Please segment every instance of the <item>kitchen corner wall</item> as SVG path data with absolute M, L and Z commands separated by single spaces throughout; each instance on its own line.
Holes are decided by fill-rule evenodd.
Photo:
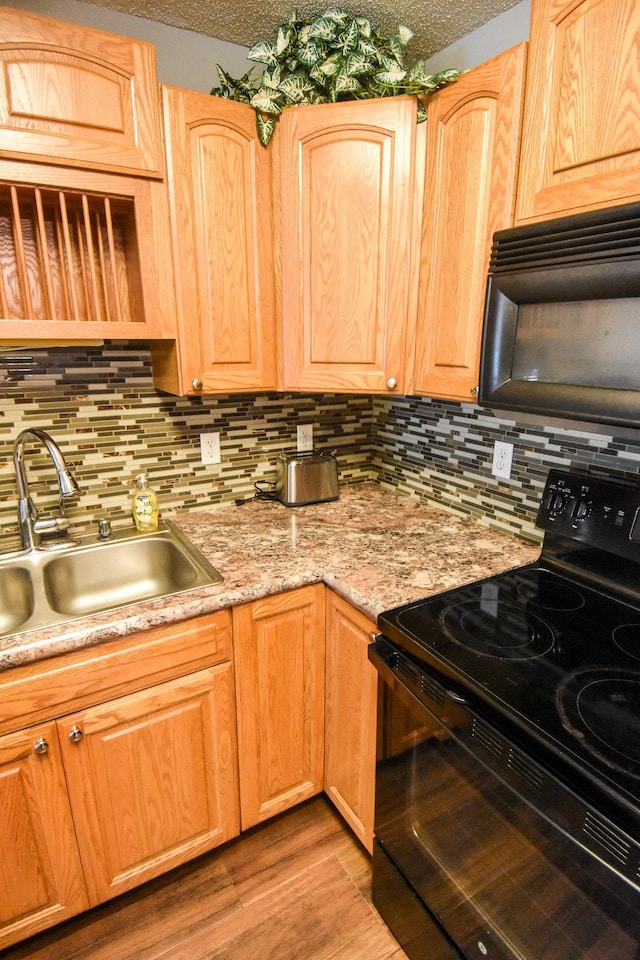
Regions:
M 637 475 L 640 468 L 640 432 L 619 438 L 571 427 L 526 424 L 492 416 L 474 405 L 407 397 L 279 394 L 275 393 L 178 398 L 159 393 L 153 385 L 149 352 L 146 343 L 108 343 L 103 345 L 0 352 L 0 550 L 16 545 L 16 489 L 12 458 L 13 443 L 20 430 L 36 426 L 49 431 L 60 446 L 83 490 L 79 497 L 68 502 L 67 514 L 78 533 L 91 527 L 99 517 L 108 516 L 117 524 L 130 523 L 130 501 L 136 475 L 144 471 L 159 496 L 161 511 L 166 517 L 180 509 L 209 509 L 221 503 L 253 496 L 255 480 L 273 480 L 276 456 L 282 451 L 295 449 L 297 423 L 313 422 L 315 445 L 336 450 L 342 484 L 371 479 L 529 540 L 540 540 L 533 522 L 548 469 L 554 466 L 577 469 L 596 469 L 622 476 Z M 47 511 L 57 507 L 57 487 L 51 462 L 36 441 L 27 454 L 28 474 L 37 509 Z M 513 473 L 510 481 L 499 481 L 490 474 L 495 439 L 514 443 Z M 220 431 L 222 459 L 221 465 L 200 465 L 199 433 Z

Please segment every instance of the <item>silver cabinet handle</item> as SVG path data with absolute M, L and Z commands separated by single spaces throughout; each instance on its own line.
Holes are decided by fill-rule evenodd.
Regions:
M 33 749 L 35 753 L 39 755 L 43 755 L 47 753 L 49 749 L 49 745 L 47 741 L 44 737 L 39 737 L 34 744 Z
M 202 390 L 203 384 L 202 380 L 198 378 L 194 378 L 192 382 L 192 386 L 194 390 Z
M 83 736 L 83 732 L 78 726 L 74 725 L 70 730 L 68 734 L 68 738 L 71 742 L 76 743 L 80 741 Z
M 393 377 L 391 377 L 386 381 L 386 385 L 389 390 L 392 390 L 396 388 L 397 384 L 397 379 Z

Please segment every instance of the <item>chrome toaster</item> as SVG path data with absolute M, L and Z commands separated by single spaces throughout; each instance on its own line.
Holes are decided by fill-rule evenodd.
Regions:
M 339 494 L 337 460 L 332 454 L 319 450 L 310 452 L 284 453 L 279 455 L 276 464 L 275 496 L 286 506 L 297 506 L 334 500 L 338 498 Z

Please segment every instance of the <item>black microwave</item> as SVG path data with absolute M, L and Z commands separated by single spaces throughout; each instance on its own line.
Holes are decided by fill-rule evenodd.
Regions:
M 494 234 L 486 295 L 479 389 L 479 403 L 490 408 L 611 424 L 640 427 L 640 203 L 632 203 L 500 231 Z

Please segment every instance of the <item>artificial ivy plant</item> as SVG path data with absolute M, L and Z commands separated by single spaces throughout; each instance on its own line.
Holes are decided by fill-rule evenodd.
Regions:
M 414 34 L 406 26 L 399 26 L 396 33 L 387 33 L 377 29 L 365 17 L 355 16 L 339 8 L 330 8 L 316 18 L 301 19 L 295 10 L 288 20 L 277 27 L 274 41 L 260 40 L 249 49 L 248 59 L 264 65 L 263 71 L 256 74 L 256 68 L 251 68 L 241 79 L 233 79 L 217 64 L 219 85 L 211 90 L 213 95 L 248 103 L 255 109 L 259 139 L 265 147 L 272 137 L 278 117 L 285 107 L 357 99 L 365 99 L 410 94 L 430 94 L 440 87 L 457 79 L 459 71 L 450 68 L 431 75 L 426 74 L 424 60 L 418 60 L 409 68 L 404 67 L 404 48 Z M 418 123 L 426 118 L 424 102 L 418 99 Z

